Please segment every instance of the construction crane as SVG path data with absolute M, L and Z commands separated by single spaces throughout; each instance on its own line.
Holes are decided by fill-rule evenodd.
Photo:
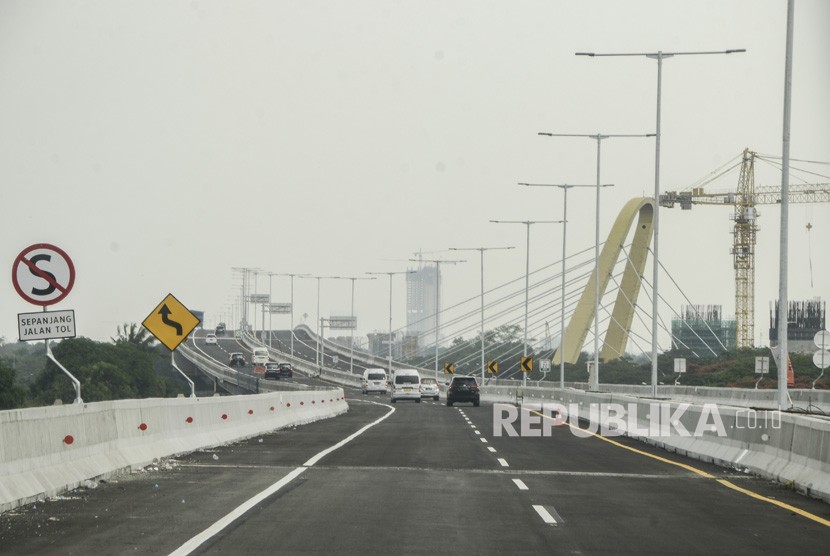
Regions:
M 781 204 L 781 186 L 768 186 L 754 187 L 754 173 L 756 153 L 745 148 L 743 154 L 737 192 L 706 193 L 702 187 L 692 188 L 690 192 L 667 192 L 659 197 L 660 206 L 671 208 L 678 203 L 683 210 L 690 210 L 694 204 L 701 205 L 733 206 L 734 234 L 732 253 L 735 272 L 735 298 L 736 344 L 737 349 L 753 347 L 754 327 L 755 254 L 758 212 L 755 207 L 759 205 Z M 830 183 L 788 185 L 788 203 L 823 203 L 830 202 Z

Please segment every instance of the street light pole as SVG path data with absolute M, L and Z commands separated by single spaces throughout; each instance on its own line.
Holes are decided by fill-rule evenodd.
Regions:
M 392 371 L 392 363 L 393 357 L 392 352 L 393 348 L 392 335 L 392 277 L 397 274 L 411 274 L 415 271 L 406 270 L 408 271 L 386 272 L 368 272 L 365 274 L 376 275 L 389 275 L 389 319 L 388 328 L 389 328 L 387 341 L 388 347 L 388 376 L 391 377 Z
M 662 65 L 663 59 L 675 56 L 729 54 L 746 52 L 745 48 L 718 51 L 664 52 L 664 51 L 636 53 L 610 53 L 576 52 L 576 56 L 601 57 L 645 57 L 657 60 L 657 93 L 655 163 L 655 180 L 653 214 L 653 240 L 654 250 L 652 287 L 653 291 L 652 322 L 652 337 L 651 370 L 652 396 L 657 397 L 657 352 L 658 294 L 659 244 L 659 211 L 660 177 L 661 127 L 661 107 Z
M 553 137 L 574 137 L 595 139 L 597 147 L 596 164 L 596 196 L 595 219 L 595 274 L 596 278 L 594 283 L 595 289 L 594 293 L 595 297 L 594 342 L 594 371 L 589 377 L 589 391 L 597 391 L 599 387 L 599 333 L 598 329 L 599 313 L 599 255 L 600 233 L 600 188 L 604 187 L 600 182 L 601 170 L 601 140 L 611 138 L 639 138 L 652 137 L 656 134 L 565 134 L 541 132 L 538 135 Z
M 273 302 L 272 287 L 272 279 L 275 273 L 268 273 L 269 281 L 269 299 L 268 316 L 269 325 L 268 342 L 269 348 L 272 348 L 272 335 L 273 327 L 272 318 L 271 303 Z
M 514 224 L 522 224 L 526 225 L 526 274 L 525 297 L 524 333 L 523 346 L 523 357 L 527 357 L 528 312 L 529 302 L 529 271 L 530 249 L 530 227 L 532 224 L 551 223 L 560 223 L 563 221 L 512 221 L 490 220 L 491 223 Z M 527 377 L 527 373 L 522 373 L 523 381 L 523 387 L 526 386 Z
M 321 280 L 326 279 L 339 279 L 342 277 L 336 276 L 322 276 L 296 275 L 299 277 L 317 279 L 317 302 L 316 325 L 317 329 L 315 349 L 315 362 L 319 370 L 321 363 L 320 351 L 322 328 L 322 321 L 320 315 L 320 300 Z M 292 329 L 292 336 L 293 334 L 293 327 Z
M 374 280 L 377 278 L 357 277 L 341 277 L 342 279 L 346 279 L 351 280 L 351 312 L 350 316 L 354 319 L 355 318 L 354 311 L 354 296 L 355 280 Z M 353 373 L 353 356 L 354 348 L 353 344 L 354 338 L 354 328 L 355 327 L 351 328 L 350 351 L 350 373 L 354 374 Z
M 295 335 L 294 326 L 294 277 L 302 277 L 300 278 L 309 277 L 309 274 L 292 273 L 269 273 L 269 276 L 286 276 L 290 278 L 290 306 L 291 304 L 290 313 L 290 354 L 293 359 L 294 353 L 294 339 Z
M 562 189 L 563 193 L 563 240 L 562 244 L 561 279 L 561 295 L 560 318 L 560 342 L 559 346 L 560 360 L 560 388 L 564 390 L 564 357 L 565 319 L 565 285 L 566 263 L 567 214 L 567 199 L 568 189 L 575 187 L 595 187 L 591 185 L 555 184 L 542 184 L 520 183 L 518 185 L 529 186 L 534 186 L 557 187 Z
M 450 248 L 450 250 L 457 251 L 479 251 L 480 255 L 481 269 L 481 289 L 480 304 L 481 308 L 480 315 L 480 337 L 481 377 L 482 383 L 484 383 L 486 371 L 484 335 L 484 252 L 490 250 L 504 250 L 515 249 L 511 246 L 509 247 L 488 247 L 466 248 Z
M 435 284 L 435 325 L 434 368 L 435 378 L 438 382 L 438 352 L 440 336 L 440 322 L 439 318 L 440 308 L 440 264 L 447 263 L 453 264 L 465 262 L 467 260 L 436 260 L 408 259 L 412 262 L 431 262 L 436 265 Z

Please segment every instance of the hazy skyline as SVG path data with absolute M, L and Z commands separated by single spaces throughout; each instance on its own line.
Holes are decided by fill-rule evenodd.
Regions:
M 542 137 L 537 133 L 652 133 L 655 127 L 656 62 L 643 58 L 587 58 L 573 56 L 577 51 L 624 52 L 747 49 L 746 54 L 670 58 L 663 63 L 661 191 L 685 189 L 748 148 L 773 157 L 781 154 L 786 0 L 700 1 L 341 2 L 57 1 L 0 1 L 0 175 L 4 208 L 0 252 L 7 278 L 0 290 L 0 337 L 17 340 L 17 314 L 40 309 L 21 300 L 11 285 L 11 265 L 19 252 L 33 243 L 51 242 L 70 254 L 78 272 L 73 292 L 52 309 L 75 309 L 78 335 L 104 340 L 116 335 L 117 324 L 142 321 L 168 292 L 215 325 L 241 291 L 232 267 L 261 268 L 264 272 L 351 276 L 406 269 L 419 249 L 429 258 L 464 258 L 468 262 L 443 269 L 443 307 L 479 295 L 479 254 L 444 252 L 450 247 L 515 246 L 514 250 L 486 254 L 486 289 L 525 275 L 524 227 L 494 225 L 488 220 L 556 220 L 562 218 L 561 193 L 548 188 L 522 188 L 516 182 L 595 183 L 595 141 Z M 735 313 L 730 209 L 725 207 L 661 210 L 661 260 L 694 303 L 723 305 L 726 315 Z M 830 1 L 796 0 L 791 158 L 830 162 L 830 73 L 828 69 Z M 830 299 L 829 204 L 791 205 L 789 300 Z M 623 204 L 632 197 L 653 195 L 654 140 L 610 139 L 602 144 L 602 181 L 616 186 L 602 190 L 602 241 Z M 756 278 L 756 342 L 766 335 L 769 302 L 777 298 L 779 213 L 775 206 L 760 206 Z M 355 284 L 358 335 L 388 329 L 388 277 Z M 573 191 L 569 196 L 569 253 L 591 247 L 594 236 L 594 191 Z M 538 226 L 531 235 L 532 268 L 560 259 L 561 226 Z M 349 315 L 351 282 L 323 282 L 320 315 Z M 295 280 L 295 324 L 316 313 L 316 280 Z M 395 275 L 394 328 L 404 326 L 404 277 Z M 759 163 L 755 185 L 780 184 L 780 169 Z M 273 277 L 274 302 L 289 301 L 288 277 Z M 827 183 L 830 166 L 794 164 L 818 172 L 805 181 Z M 707 189 L 735 190 L 739 175 L 734 171 Z M 275 328 L 288 328 L 288 316 L 273 316 Z M 259 293 L 268 292 L 268 278 L 258 277 Z

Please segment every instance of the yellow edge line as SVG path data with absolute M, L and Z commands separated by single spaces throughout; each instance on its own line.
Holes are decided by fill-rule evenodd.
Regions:
M 780 507 L 795 513 L 825 526 L 830 527 L 830 520 L 825 519 L 806 511 L 793 506 L 758 494 L 738 486 L 724 479 L 716 479 L 718 483 L 736 491 L 751 497 Z
M 718 479 L 714 476 L 690 465 L 677 462 L 627 446 L 611 439 L 586 430 L 567 422 L 568 426 L 579 430 L 583 433 L 588 434 L 596 438 L 621 448 L 665 463 L 679 467 L 708 479 L 714 479 L 723 486 L 751 497 L 755 499 L 769 503 L 795 513 L 822 525 L 830 527 L 830 521 L 814 514 L 790 505 L 764 496 L 738 486 L 724 479 Z M 526 410 L 547 419 L 555 420 L 551 416 L 532 410 Z

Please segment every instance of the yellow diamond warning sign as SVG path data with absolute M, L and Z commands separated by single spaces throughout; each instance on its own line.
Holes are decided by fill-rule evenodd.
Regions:
M 170 293 L 164 299 L 141 324 L 163 344 L 172 351 L 200 324 L 200 320 L 194 315 Z

